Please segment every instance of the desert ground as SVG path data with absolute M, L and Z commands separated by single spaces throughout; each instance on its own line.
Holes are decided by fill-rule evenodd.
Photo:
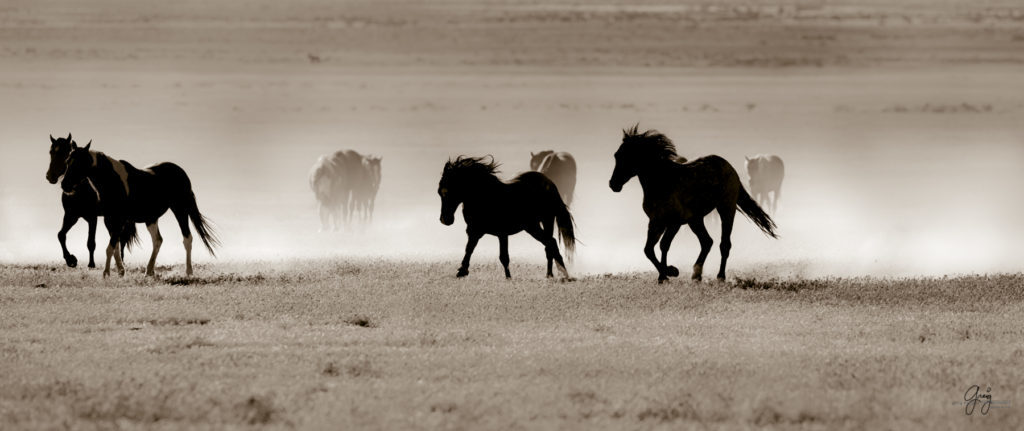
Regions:
M 1024 263 L 1024 198 L 1024 8 L 1012 1 L 714 1 L 694 2 L 372 1 L 35 1 L 0 3 L 0 363 L 0 428 L 481 428 L 944 428 L 1021 426 L 1020 329 Z M 686 158 L 718 153 L 742 171 L 744 155 L 776 153 L 787 162 L 777 241 L 763 236 L 746 219 L 737 219 L 727 283 L 681 280 L 661 286 L 641 251 L 647 222 L 636 180 L 617 195 L 607 187 L 622 129 L 636 124 L 666 132 Z M 224 244 L 215 258 L 196 247 L 197 276 L 185 278 L 180 236 L 169 216 L 161 223 L 164 239 L 156 280 L 142 277 L 150 240 L 127 256 L 129 276 L 104 280 L 97 270 L 64 267 L 56 237 L 62 214 L 59 187 L 46 183 L 48 136 L 71 134 L 79 142 L 139 166 L 174 160 L 190 173 L 201 211 L 213 221 Z M 579 280 L 566 284 L 543 279 L 543 248 L 525 235 L 511 238 L 512 282 L 499 279 L 496 239 L 481 240 L 468 279 L 453 278 L 465 242 L 464 224 L 441 226 L 436 186 L 444 161 L 461 154 L 495 156 L 506 179 L 528 168 L 530 150 L 571 151 L 580 165 L 573 213 L 581 243 L 569 270 Z M 384 157 L 374 223 L 321 234 L 307 175 L 316 157 L 346 147 Z M 964 415 L 963 393 L 971 384 L 991 385 L 994 400 L 1009 401 L 985 415 Z M 698 241 L 684 229 L 669 256 L 672 265 L 690 268 Z M 84 263 L 86 226 L 81 221 L 67 238 L 70 250 Z M 717 246 L 706 267 L 718 267 Z

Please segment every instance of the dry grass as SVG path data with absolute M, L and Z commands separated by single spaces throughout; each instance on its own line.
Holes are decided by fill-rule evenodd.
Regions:
M 200 268 L 199 277 L 185 285 L 176 278 L 150 280 L 139 276 L 103 281 L 98 272 L 39 266 L 0 266 L 2 348 L 0 354 L 0 428 L 224 428 L 290 428 L 617 429 L 698 427 L 808 429 L 1019 427 L 1023 375 L 1018 366 L 1024 358 L 1019 321 L 1024 317 L 1024 274 L 915 279 L 775 279 L 756 273 L 741 273 L 732 284 L 676 282 L 657 286 L 651 274 L 590 276 L 571 284 L 524 278 L 505 281 L 497 267 L 482 264 L 467 280 L 454 280 L 451 265 L 387 262 L 295 261 L 222 265 Z M 995 399 L 1012 401 L 1010 408 L 967 417 L 956 403 L 970 384 L 990 385 Z M 530 267 L 515 272 L 535 275 L 543 271 Z

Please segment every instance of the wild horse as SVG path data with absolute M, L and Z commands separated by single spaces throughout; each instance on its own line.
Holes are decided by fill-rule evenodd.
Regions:
M 574 194 L 577 176 L 577 169 L 576 162 L 572 155 L 566 152 L 555 152 L 552 150 L 544 150 L 535 154 L 531 152 L 530 166 L 532 170 L 543 173 L 546 176 L 557 186 L 563 200 L 567 206 L 571 206 Z
M 713 155 L 682 163 L 671 140 L 654 129 L 639 133 L 637 125 L 625 131 L 622 143 L 614 155 L 616 164 L 608 186 L 616 193 L 634 176 L 638 177 L 644 194 L 643 209 L 650 219 L 644 253 L 657 269 L 659 283 L 679 275 L 679 269 L 667 264 L 667 253 L 675 236 L 683 224 L 688 224 L 700 242 L 701 250 L 694 265 L 692 278 L 700 281 L 705 260 L 710 251 L 713 241 L 704 224 L 703 217 L 716 209 L 721 219 L 722 237 L 720 246 L 721 262 L 717 278 L 724 281 L 727 261 L 731 247 L 730 237 L 737 208 L 770 237 L 777 239 L 775 222 L 757 205 L 743 188 L 735 169 L 723 158 Z M 661 262 L 655 257 L 654 246 L 660 240 Z
M 86 179 L 73 186 L 73 193 L 63 193 L 61 199 L 64 213 L 62 226 L 57 235 L 67 267 L 76 267 L 78 262 L 77 258 L 69 252 L 66 243 L 67 232 L 75 225 L 80 218 L 85 220 L 88 225 L 87 247 L 89 252 L 88 268 L 96 268 L 94 256 L 97 221 L 98 216 L 102 216 L 97 193 Z M 50 135 L 50 163 L 46 174 L 46 178 L 50 184 L 56 184 L 65 173 L 67 169 L 67 161 L 72 149 L 73 140 L 70 132 L 67 138 L 55 138 Z M 133 245 L 137 245 L 138 241 L 135 226 L 129 225 L 120 241 L 122 254 Z
M 219 245 L 219 241 L 209 226 L 209 221 L 199 212 L 190 180 L 184 171 L 177 165 L 167 162 L 157 164 L 141 170 L 122 160 L 117 160 L 100 152 L 90 150 L 91 142 L 81 149 L 72 141 L 72 150 L 67 160 L 67 168 L 61 186 L 66 194 L 76 195 L 76 185 L 86 180 L 95 188 L 104 217 L 104 223 L 111 238 L 107 248 L 104 276 L 109 275 L 111 257 L 114 257 L 120 275 L 124 276 L 124 268 L 120 251 L 118 247 L 119 240 L 136 223 L 145 223 L 153 241 L 153 251 L 147 267 L 147 276 L 155 276 L 155 260 L 163 241 L 156 222 L 169 208 L 176 218 L 183 237 L 183 243 L 186 254 L 186 274 L 191 276 L 193 272 L 191 260 L 192 238 L 188 223 L 190 219 L 200 237 L 210 254 L 214 255 L 213 247 Z
M 572 256 L 576 242 L 572 218 L 554 183 L 538 171 L 522 173 L 506 184 L 495 175 L 498 166 L 494 161 L 484 162 L 483 158 L 459 156 L 445 164 L 437 190 L 442 202 L 440 219 L 441 223 L 450 226 L 455 222 L 455 210 L 462 204 L 468 239 L 463 260 L 456 276 L 463 277 L 467 275 L 471 256 L 480 238 L 485 234 L 497 236 L 499 240 L 499 259 L 504 268 L 506 278 L 512 278 L 509 270 L 508 237 L 524 230 L 545 246 L 547 262 L 547 277 L 552 277 L 552 262 L 556 262 L 563 278 L 570 279 L 554 237 L 554 229 L 556 224 L 568 258 Z

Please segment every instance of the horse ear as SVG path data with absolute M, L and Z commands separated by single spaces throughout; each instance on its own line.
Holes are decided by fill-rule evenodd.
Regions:
M 91 145 L 91 139 L 84 148 L 84 150 L 88 151 L 90 149 Z
M 68 141 L 72 141 L 73 140 L 72 137 L 71 133 L 69 131 L 69 134 L 67 138 Z
M 52 144 L 55 144 L 56 142 L 55 138 L 54 138 L 51 133 L 49 137 Z
M 748 156 L 744 156 L 744 157 L 746 161 L 750 161 L 752 159 Z

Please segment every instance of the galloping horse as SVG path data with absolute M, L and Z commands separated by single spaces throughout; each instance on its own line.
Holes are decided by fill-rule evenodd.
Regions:
M 577 169 L 575 160 L 572 155 L 566 152 L 555 152 L 551 150 L 546 150 L 535 154 L 531 152 L 531 157 L 530 164 L 531 170 L 543 173 L 556 185 L 563 200 L 567 206 L 571 205 L 573 198 L 576 183 Z
M 776 213 L 778 202 L 781 196 L 781 187 L 785 171 L 783 161 L 777 155 L 758 155 L 751 157 L 745 157 L 746 168 L 749 176 L 749 185 L 751 193 L 760 206 L 770 207 L 772 214 Z
M 210 253 L 214 255 L 213 247 L 219 245 L 219 241 L 211 230 L 208 220 L 199 212 L 189 178 L 179 166 L 168 162 L 160 163 L 141 170 L 122 160 L 117 160 L 100 152 L 90 150 L 91 142 L 81 149 L 72 141 L 72 150 L 67 160 L 67 169 L 61 186 L 66 194 L 75 195 L 76 185 L 86 180 L 95 187 L 104 217 L 104 223 L 110 236 L 103 276 L 109 276 L 111 257 L 114 257 L 119 274 L 123 276 L 125 272 L 118 244 L 134 223 L 145 223 L 153 240 L 153 251 L 147 267 L 146 276 L 155 276 L 155 260 L 162 243 L 157 221 L 169 208 L 176 218 L 183 237 L 183 243 L 186 254 L 186 275 L 191 276 L 193 272 L 191 259 L 192 237 L 188 223 L 190 218 L 200 238 Z
M 703 265 L 714 242 L 705 227 L 703 217 L 715 209 L 721 218 L 722 234 L 720 249 L 722 257 L 717 279 L 724 280 L 727 259 L 731 248 L 731 232 L 737 208 L 750 219 L 767 235 L 777 239 L 774 222 L 752 199 L 744 189 L 734 168 L 725 159 L 714 155 L 702 157 L 685 163 L 678 163 L 675 146 L 668 137 L 654 130 L 638 133 L 638 125 L 624 131 L 623 142 L 614 155 L 616 164 L 608 186 L 616 193 L 634 176 L 638 177 L 644 193 L 643 208 L 650 219 L 644 253 L 657 269 L 659 283 L 679 275 L 679 269 L 667 264 L 667 253 L 675 236 L 683 224 L 688 224 L 700 242 L 701 250 L 693 268 L 693 280 L 701 280 Z M 661 262 L 655 257 L 654 246 L 660 240 Z
M 573 220 L 555 185 L 545 176 L 537 172 L 522 173 L 506 184 L 495 175 L 498 165 L 492 160 L 484 163 L 483 158 L 460 156 L 445 163 L 438 189 L 442 204 L 440 218 L 442 224 L 449 226 L 454 224 L 456 208 L 462 203 L 468 239 L 463 260 L 456 276 L 463 277 L 467 275 L 471 256 L 480 238 L 485 234 L 497 236 L 499 240 L 499 259 L 503 266 L 506 278 L 512 278 L 509 270 L 508 237 L 524 230 L 545 246 L 547 262 L 547 277 L 552 277 L 552 261 L 556 262 L 563 278 L 570 279 L 554 237 L 554 229 L 556 222 L 567 257 L 571 257 L 575 247 Z
M 64 211 L 62 226 L 57 235 L 66 264 L 70 267 L 77 267 L 78 259 L 70 253 L 66 245 L 66 234 L 77 222 L 80 218 L 85 220 L 88 225 L 87 247 L 89 252 L 88 268 L 96 268 L 94 257 L 97 218 L 102 215 L 97 193 L 87 181 L 82 181 L 73 186 L 72 194 L 63 193 L 61 200 Z M 55 185 L 67 170 L 67 160 L 72 150 L 73 140 L 70 132 L 67 138 L 55 138 L 50 134 L 50 162 L 46 175 L 47 182 Z M 133 245 L 138 245 L 138 240 L 135 226 L 131 225 L 125 230 L 125 234 L 121 239 L 122 254 Z

